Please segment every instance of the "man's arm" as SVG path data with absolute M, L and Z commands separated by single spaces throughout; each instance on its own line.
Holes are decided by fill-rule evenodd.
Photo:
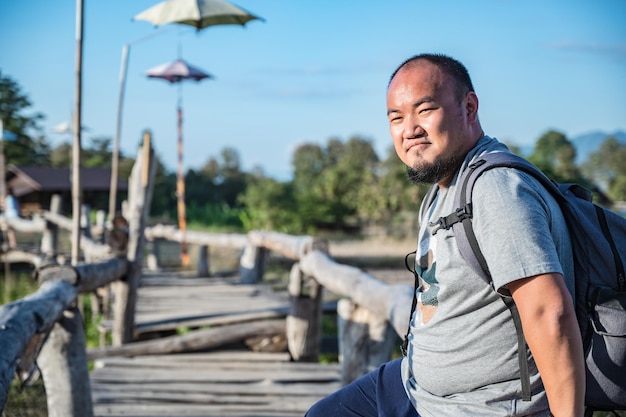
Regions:
M 583 417 L 584 409 L 585 383 L 585 370 L 582 343 L 572 300 L 560 274 L 552 273 L 517 280 L 508 284 L 510 291 L 519 311 L 525 337 L 539 370 L 547 394 L 551 412 L 556 417 Z

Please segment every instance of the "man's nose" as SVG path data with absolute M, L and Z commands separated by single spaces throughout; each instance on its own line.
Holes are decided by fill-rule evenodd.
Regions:
M 410 139 L 425 136 L 425 131 L 420 124 L 416 118 L 412 116 L 408 116 L 410 117 L 405 117 L 403 129 L 403 139 Z

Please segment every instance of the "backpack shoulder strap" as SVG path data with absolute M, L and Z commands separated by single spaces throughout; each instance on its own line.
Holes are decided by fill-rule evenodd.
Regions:
M 470 267 L 493 288 L 493 283 L 488 265 L 481 251 L 472 226 L 472 192 L 475 182 L 484 172 L 497 167 L 504 167 L 518 169 L 531 175 L 539 181 L 562 204 L 565 199 L 556 185 L 537 168 L 524 159 L 513 154 L 502 152 L 495 152 L 483 155 L 460 174 L 458 181 L 461 185 L 456 194 L 455 199 L 457 210 L 444 220 L 439 220 L 440 227 L 448 226 L 453 228 L 456 241 L 462 255 Z M 529 401 L 531 397 L 530 377 L 526 355 L 526 345 L 520 316 L 513 299 L 508 297 L 501 298 L 511 313 L 517 331 L 518 347 L 518 359 L 520 370 L 520 379 L 522 386 L 522 400 Z
M 463 172 L 459 176 L 458 182 L 460 186 L 455 197 L 457 208 L 456 212 L 439 220 L 440 227 L 452 227 L 455 232 L 455 237 L 461 253 L 463 257 L 473 270 L 487 282 L 491 285 L 491 277 L 488 266 L 478 245 L 471 223 L 472 213 L 472 190 L 477 179 L 485 172 L 491 169 L 501 167 L 517 169 L 534 177 L 554 196 L 560 205 L 565 202 L 565 198 L 556 184 L 531 163 L 520 157 L 507 152 L 495 152 L 482 155 Z

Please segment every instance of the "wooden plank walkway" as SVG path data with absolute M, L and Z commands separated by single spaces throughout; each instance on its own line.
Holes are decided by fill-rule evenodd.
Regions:
M 96 368 L 91 374 L 91 379 L 95 417 L 129 416 L 141 417 L 186 416 L 227 416 L 250 417 L 254 416 L 301 417 L 312 404 L 324 396 L 339 388 L 339 365 L 326 365 L 289 362 L 287 353 L 213 352 L 197 354 L 184 354 L 129 358 L 109 358 L 97 361 Z
M 131 358 L 113 357 L 97 360 L 90 375 L 95 416 L 100 417 L 126 416 L 131 417 L 205 417 L 302 416 L 312 404 L 340 387 L 340 364 L 291 363 L 287 352 L 263 353 L 234 349 L 197 353 L 143 356 Z M 251 320 L 255 317 L 284 317 L 289 306 L 287 295 L 273 291 L 266 285 L 235 285 L 235 278 L 194 278 L 160 274 L 146 276 L 139 291 L 137 311 L 137 328 L 142 333 L 171 330 L 182 327 L 190 328 L 228 324 Z
M 201 278 L 162 273 L 148 275 L 142 278 L 142 284 L 139 290 L 136 312 L 136 329 L 139 334 L 156 331 L 171 330 L 183 327 L 196 327 L 221 325 L 260 319 L 285 317 L 289 310 L 289 300 L 286 292 L 274 292 L 268 285 L 246 285 L 237 283 L 238 277 L 232 276 L 217 278 Z

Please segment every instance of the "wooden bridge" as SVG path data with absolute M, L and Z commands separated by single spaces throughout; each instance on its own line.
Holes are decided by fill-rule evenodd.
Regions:
M 37 368 L 45 384 L 49 417 L 134 416 L 301 416 L 312 403 L 390 358 L 407 326 L 413 287 L 407 282 L 385 282 L 354 266 L 339 263 L 329 255 L 328 241 L 309 236 L 293 236 L 256 230 L 240 236 L 184 231 L 162 226 L 145 227 L 154 173 L 153 153 L 143 146 L 129 180 L 129 197 L 123 217 L 100 229 L 108 244 L 94 238 L 86 226 L 79 243 L 83 259 L 70 265 L 58 262 L 56 244 L 59 228 L 71 230 L 73 222 L 52 210 L 33 220 L 0 219 L 0 226 L 41 233 L 41 247 L 38 254 L 12 250 L 0 254 L 1 262 L 28 262 L 34 266 L 40 289 L 23 299 L 0 307 L 0 412 L 4 409 L 12 378 L 28 379 Z M 103 291 L 111 296 L 111 321 L 101 328 L 112 335 L 112 345 L 87 350 L 81 314 L 75 303 L 79 294 L 93 294 Z M 198 247 L 197 270 L 190 276 L 164 271 L 158 257 L 160 241 L 173 241 Z M 341 364 L 319 364 L 322 314 L 330 308 L 336 312 Z M 269 254 L 276 254 L 292 263 L 286 288 L 275 292 L 263 278 Z M 237 271 L 230 276 L 218 278 L 211 267 L 210 249 L 227 247 L 240 253 Z M 335 295 L 334 302 L 327 302 L 324 289 Z M 94 360 L 94 369 L 88 370 L 88 360 Z
M 90 378 L 95 416 L 302 416 L 315 401 L 341 386 L 341 373 L 339 364 L 292 362 L 287 351 L 283 334 L 258 338 L 255 342 L 257 351 L 248 350 L 243 343 L 233 343 L 228 346 L 206 352 L 132 356 L 108 356 L 96 360 Z M 138 333 L 144 338 L 157 332 L 168 332 L 178 328 L 207 328 L 205 332 L 225 326 L 257 322 L 261 317 L 272 323 L 284 321 L 289 309 L 289 301 L 285 293 L 277 293 L 264 284 L 244 285 L 238 283 L 238 277 L 216 278 L 204 278 L 177 276 L 170 273 L 145 275 L 139 291 L 136 317 Z

